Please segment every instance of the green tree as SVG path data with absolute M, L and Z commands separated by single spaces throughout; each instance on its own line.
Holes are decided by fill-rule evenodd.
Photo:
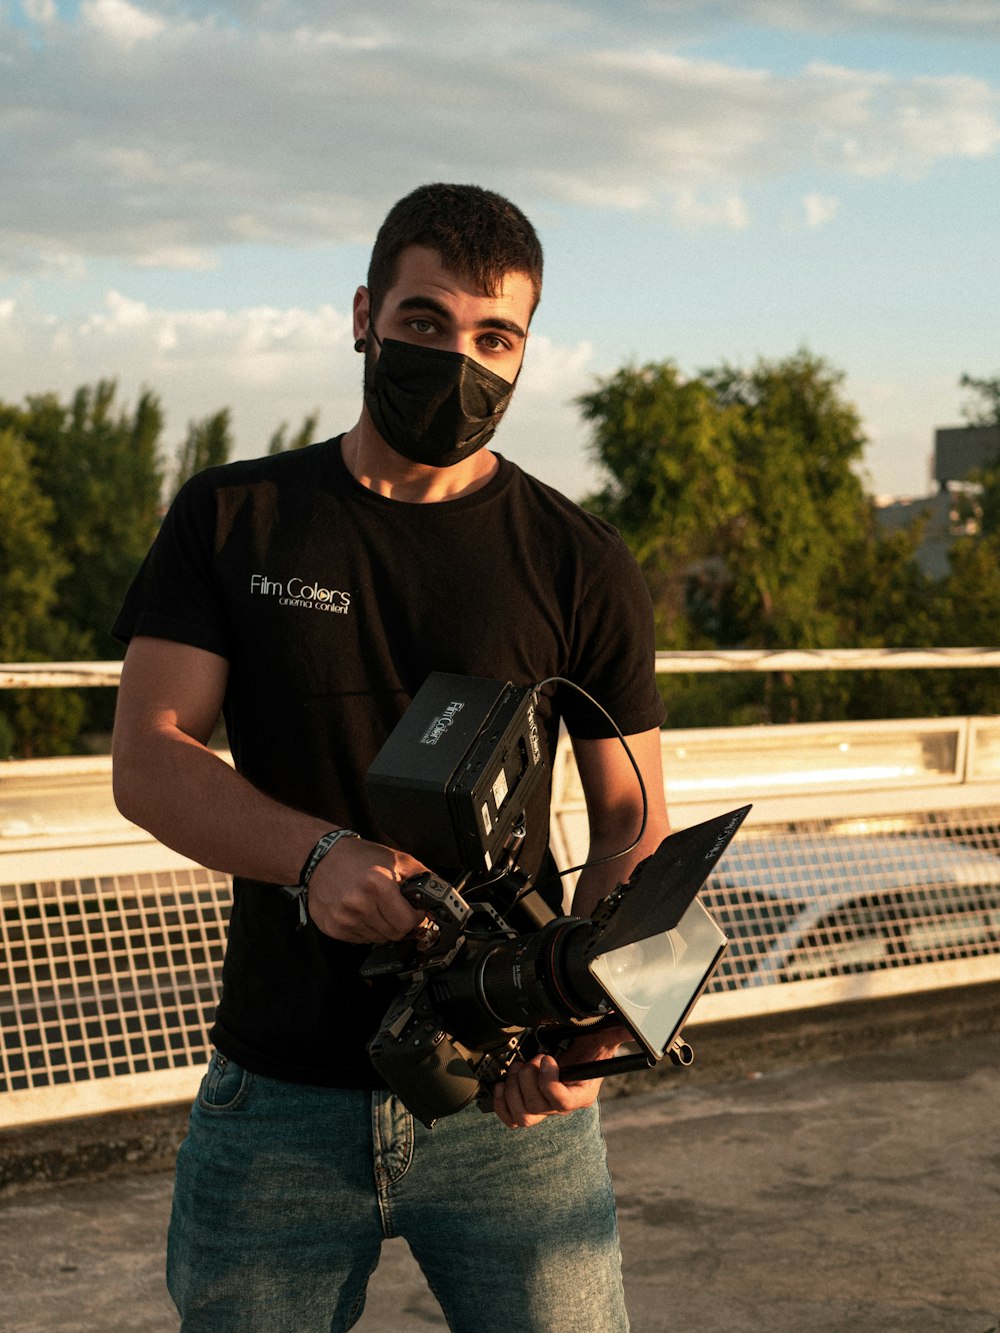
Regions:
M 977 426 L 1000 425 L 1000 375 L 990 378 L 977 378 L 964 373 L 959 380 L 960 386 L 972 391 L 972 397 L 967 400 L 962 413 L 970 425 Z
M 79 638 L 83 655 L 105 658 L 117 656 L 121 652 L 108 631 L 126 589 L 155 534 L 158 522 L 162 476 L 157 448 L 164 418 L 157 396 L 144 390 L 133 410 L 116 404 L 116 382 L 107 380 L 79 388 L 66 406 L 53 394 L 30 398 L 21 413 L 22 430 L 33 448 L 33 466 L 37 484 L 54 506 L 52 533 L 55 545 L 70 570 L 61 582 L 54 612 Z
M 31 444 L 16 430 L 7 426 L 0 428 L 0 607 L 0 660 L 12 662 L 43 661 L 75 656 L 77 645 L 70 630 L 53 614 L 59 599 L 59 585 L 70 569 L 52 541 L 51 528 L 55 513 L 52 501 L 41 492 L 33 472 Z M 17 690 L 0 692 L 0 758 L 65 752 L 70 747 L 82 720 L 82 699 L 64 692 Z
M 230 408 L 225 408 L 198 421 L 189 422 L 186 438 L 177 452 L 173 484 L 173 495 L 177 492 L 185 482 L 197 473 L 209 467 L 221 465 L 229 461 L 233 445 Z
M 0 660 L 15 662 L 32 660 L 47 641 L 53 613 L 58 597 L 58 584 L 69 568 L 54 547 L 50 531 L 54 515 L 53 502 L 39 490 L 32 467 L 30 444 L 10 427 L 0 430 L 0 599 L 4 608 L 0 623 Z
M 289 426 L 287 422 L 283 422 L 271 436 L 268 448 L 268 454 L 272 456 L 287 451 L 300 449 L 314 442 L 316 429 L 319 419 L 318 409 L 305 417 L 299 429 L 290 439 L 286 439 Z
M 672 363 L 619 371 L 578 402 L 593 427 L 593 451 L 608 477 L 605 487 L 585 503 L 618 526 L 640 561 L 658 606 L 661 647 L 706 643 L 734 647 L 830 646 L 838 636 L 838 618 L 829 593 L 842 571 L 845 553 L 862 535 L 867 501 L 854 471 L 865 444 L 856 412 L 840 395 L 841 375 L 806 351 L 780 362 L 761 361 L 748 372 L 725 365 L 685 381 Z
M 67 404 L 54 392 L 28 398 L 23 406 L 0 405 L 0 660 L 31 661 L 117 657 L 122 650 L 108 632 L 128 587 L 155 536 L 163 506 L 164 472 L 160 450 L 163 416 L 158 396 L 146 389 L 133 408 L 119 404 L 114 380 L 80 387 Z M 59 753 L 74 745 L 82 726 L 104 731 L 110 723 L 114 692 L 29 690 L 0 694 L 0 755 Z M 229 408 L 188 424 L 187 436 L 177 452 L 170 480 L 173 490 L 204 467 L 228 461 L 233 445 Z M 287 422 L 271 438 L 271 452 L 305 446 L 314 435 L 319 414 L 311 414 L 289 439 Z
M 760 361 L 748 370 L 722 365 L 685 380 L 671 363 L 620 370 L 578 401 L 593 430 L 593 451 L 606 476 L 604 487 L 584 503 L 619 527 L 645 572 L 656 607 L 658 647 L 808 648 L 940 642 L 933 625 L 934 587 L 914 561 L 919 532 L 883 535 L 857 473 L 865 442 L 857 412 L 843 395 L 843 376 L 821 359 L 803 350 L 781 361 Z M 879 692 L 891 702 L 901 692 L 862 690 L 858 678 L 841 673 L 803 673 L 792 676 L 666 677 L 662 686 L 674 725 L 803 720 L 828 716 L 871 716 L 864 701 Z
M 964 537 L 954 543 L 950 555 L 950 572 L 939 586 L 937 605 L 937 638 L 933 641 L 944 646 L 967 647 L 996 646 L 1000 629 L 1000 532 L 978 537 Z M 1000 682 L 995 671 L 964 670 L 937 673 L 945 678 L 949 689 L 948 706 L 943 711 L 954 713 L 1000 713 Z
M 992 378 L 976 378 L 963 373 L 959 384 L 964 388 L 972 390 L 974 396 L 966 401 L 963 412 L 970 426 L 1000 426 L 1000 375 Z M 1000 455 L 992 463 L 975 471 L 968 479 L 981 486 L 981 492 L 974 498 L 977 515 L 984 537 L 1000 533 Z
M 856 409 L 842 397 L 843 374 L 804 350 L 780 362 L 759 361 L 750 372 L 727 367 L 703 373 L 719 404 L 738 412 L 734 438 L 739 473 L 750 504 L 726 560 L 731 571 L 726 637 L 734 642 L 754 641 L 754 647 L 831 646 L 839 640 L 839 610 L 829 594 L 845 573 L 845 555 L 862 537 L 868 503 L 855 469 L 862 457 L 865 441 Z
M 919 520 L 909 527 L 886 533 L 878 529 L 873 506 L 869 508 L 866 534 L 845 553 L 844 574 L 837 591 L 841 628 L 838 640 L 842 646 L 904 648 L 922 647 L 949 642 L 941 627 L 943 604 L 938 581 L 924 573 L 916 558 L 927 520 Z M 930 670 L 922 671 L 868 671 L 837 674 L 824 701 L 827 716 L 851 717 L 856 719 L 931 716 L 955 711 L 950 700 L 951 676 L 962 674 Z
M 744 520 L 749 498 L 738 468 L 734 441 L 735 413 L 721 409 L 708 385 L 699 379 L 685 380 L 674 364 L 668 362 L 620 369 L 576 401 L 592 429 L 592 452 L 606 474 L 604 488 L 584 500 L 585 506 L 614 524 L 622 533 L 643 570 L 655 603 L 659 646 L 666 648 L 705 646 L 711 640 L 698 632 L 688 610 L 693 585 L 701 579 L 709 604 L 714 600 L 714 587 L 725 570 L 720 564 Z
M 117 405 L 115 382 L 108 380 L 79 388 L 67 405 L 54 393 L 30 397 L 21 408 L 0 403 L 0 425 L 22 440 L 35 490 L 45 497 L 48 541 L 61 570 L 46 603 L 50 631 L 44 642 L 38 638 L 19 655 L 21 660 L 113 658 L 122 652 L 108 631 L 127 587 L 154 536 L 159 518 L 161 479 L 158 448 L 163 415 L 156 395 L 145 390 L 133 409 Z M 92 691 L 86 701 L 78 694 L 45 690 L 18 693 L 19 720 L 16 728 L 20 753 L 53 753 L 66 749 L 82 724 L 106 730 L 114 700 L 111 691 Z

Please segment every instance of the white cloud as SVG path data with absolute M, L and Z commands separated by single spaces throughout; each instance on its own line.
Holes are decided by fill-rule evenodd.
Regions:
M 26 16 L 30 21 L 42 25 L 48 25 L 57 20 L 58 12 L 54 0 L 22 0 L 22 5 Z
M 1000 141 L 995 110 L 997 98 L 983 98 L 984 88 L 979 80 L 958 76 L 945 78 L 923 78 L 915 81 L 913 99 L 900 105 L 896 113 L 896 124 L 901 142 L 930 160 L 942 157 L 985 157 L 995 152 Z
M 178 245 L 164 245 L 136 255 L 132 261 L 138 268 L 163 268 L 178 271 L 206 271 L 216 267 L 216 260 L 210 252 L 192 246 Z
M 686 28 L 703 32 L 705 25 L 741 21 L 780 29 L 816 32 L 863 32 L 867 30 L 887 30 L 896 36 L 902 28 L 934 35 L 959 37 L 973 35 L 996 39 L 998 35 L 996 0 L 825 0 L 822 5 L 813 0 L 646 0 L 640 12 L 666 14 Z
M 997 37 L 997 14 L 994 0 L 838 0 L 819 6 L 812 0 L 765 0 L 755 8 L 762 14 L 770 10 L 771 20 L 781 21 L 783 16 L 795 24 L 823 29 L 861 29 L 878 25 L 897 30 L 900 24 L 945 34 L 963 35 L 978 32 L 985 36 Z
M 21 394 L 53 391 L 67 398 L 79 385 L 105 378 L 117 379 L 122 398 L 133 400 L 146 384 L 160 395 L 167 413 L 167 440 L 173 445 L 181 438 L 187 421 L 203 417 L 227 405 L 233 408 L 235 430 L 242 456 L 263 452 L 272 430 L 284 419 L 297 424 L 308 411 L 319 405 L 323 424 L 331 431 L 351 425 L 356 416 L 359 359 L 353 355 L 350 315 L 325 304 L 312 310 L 258 307 L 235 311 L 157 309 L 113 290 L 106 295 L 102 308 L 80 319 L 60 319 L 39 311 L 27 293 L 20 299 L 8 299 L 0 312 L 0 359 L 7 385 L 18 385 Z
M 681 226 L 746 227 L 748 187 L 810 170 L 835 178 L 920 175 L 944 160 L 985 157 L 1000 147 L 1000 92 L 982 79 L 910 77 L 817 64 L 786 74 L 678 54 L 675 17 L 760 17 L 761 5 L 642 5 L 643 26 L 602 5 L 511 3 L 502 13 L 473 25 L 459 0 L 440 0 L 433 6 L 294 3 L 231 4 L 210 14 L 168 1 L 86 0 L 77 21 L 51 21 L 46 0 L 31 0 L 33 13 L 44 19 L 35 36 L 0 17 L 15 57 L 0 88 L 0 115 L 9 145 L 0 236 L 0 265 L 10 272 L 35 272 L 58 256 L 111 256 L 147 266 L 206 267 L 214 247 L 243 243 L 314 245 L 368 239 L 387 204 L 408 186 L 430 178 L 476 179 L 508 191 L 532 209 L 570 202 L 597 209 L 658 210 Z M 893 0 L 840 0 L 840 17 L 891 13 Z M 804 2 L 782 5 L 785 23 L 806 12 Z M 959 6 L 971 24 L 982 6 Z
M 301 402 L 307 385 L 312 385 L 312 393 L 328 379 L 330 358 L 353 344 L 350 316 L 324 304 L 313 310 L 260 307 L 237 310 L 158 310 L 113 290 L 105 296 L 104 307 L 73 326 L 58 326 L 70 339 L 80 372 L 92 375 L 98 364 L 126 367 L 125 373 L 134 379 L 136 371 L 166 394 L 178 391 L 183 397 L 211 395 L 229 403 L 235 389 L 272 393 L 276 385 L 284 398 L 293 395 Z
M 51 391 L 66 399 L 80 386 L 108 377 L 117 380 L 120 400 L 133 403 L 146 385 L 159 394 L 167 415 L 164 444 L 171 454 L 183 437 L 187 421 L 200 419 L 226 406 L 231 406 L 237 457 L 250 457 L 265 451 L 272 432 L 285 420 L 296 427 L 313 408 L 320 411 L 320 439 L 353 426 L 360 408 L 361 358 L 354 353 L 350 312 L 324 304 L 313 309 L 262 307 L 227 310 L 157 309 L 117 291 L 109 291 L 101 308 L 73 321 L 44 314 L 31 303 L 30 293 L 0 301 L 0 358 L 6 383 L 20 385 L 20 396 Z M 571 400 L 590 386 L 589 373 L 594 353 L 588 342 L 562 347 L 545 336 L 532 333 L 523 373 L 497 443 L 500 450 L 546 481 L 576 497 L 594 484 L 584 462 L 584 428 Z
M 698 197 L 693 191 L 684 190 L 678 194 L 671 209 L 671 214 L 677 224 L 686 229 L 699 230 L 709 227 L 722 227 L 732 230 L 742 230 L 750 225 L 750 214 L 744 199 L 732 193 L 713 200 Z
M 831 221 L 838 211 L 840 206 L 840 200 L 833 196 L 816 193 L 812 193 L 803 197 L 802 201 L 807 225 L 812 228 L 818 228 Z
M 163 33 L 167 25 L 165 21 L 149 11 L 131 4 L 126 0 L 83 0 L 80 10 L 83 21 L 116 44 L 131 47 L 137 42 L 150 41 Z

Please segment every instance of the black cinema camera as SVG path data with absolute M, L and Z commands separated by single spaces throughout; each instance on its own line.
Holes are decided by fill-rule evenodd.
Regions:
M 426 1125 L 463 1108 L 504 1077 L 512 1064 L 602 1024 L 628 1027 L 640 1052 L 561 1070 L 563 1079 L 589 1078 L 653 1065 L 667 1053 L 678 1063 L 690 1063 L 692 1052 L 679 1036 L 682 1026 L 721 958 L 727 937 L 695 896 L 749 811 L 748 806 L 672 835 L 603 901 L 591 919 L 557 916 L 518 864 L 527 800 L 548 772 L 536 714 L 538 689 L 497 681 L 433 672 L 422 687 L 366 774 L 369 797 L 382 834 L 427 864 L 448 868 L 447 879 L 428 873 L 405 882 L 402 894 L 426 916 L 415 937 L 374 948 L 361 969 L 365 978 L 398 977 L 402 985 L 368 1048 L 374 1066 L 408 1109 Z

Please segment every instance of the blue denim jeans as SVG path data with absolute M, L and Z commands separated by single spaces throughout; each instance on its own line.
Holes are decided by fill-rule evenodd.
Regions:
M 330 1333 L 351 1328 L 363 1313 L 366 1287 L 384 1238 L 404 1236 L 455 1333 L 626 1333 L 628 1322 L 623 1299 L 615 1207 L 596 1107 L 513 1132 L 474 1106 L 425 1128 L 389 1093 L 299 1086 L 255 1075 L 216 1053 L 202 1084 L 178 1160 L 168 1251 L 168 1285 L 187 1333 Z

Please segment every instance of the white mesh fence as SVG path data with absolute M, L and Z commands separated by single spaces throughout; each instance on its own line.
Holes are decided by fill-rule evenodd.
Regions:
M 731 939 L 726 959 L 708 988 L 738 1017 L 743 996 L 751 988 L 876 973 L 942 963 L 963 966 L 986 959 L 1000 976 L 1000 808 L 989 807 L 873 819 L 788 821 L 744 826 L 702 894 Z M 230 898 L 228 877 L 195 868 L 140 874 L 0 885 L 2 932 L 0 939 L 0 1094 L 202 1065 L 209 1054 L 208 1032 L 216 1004 Z
M 726 956 L 708 992 L 777 985 L 994 957 L 1000 965 L 1000 809 L 994 807 L 853 820 L 811 820 L 747 826 L 733 842 L 701 896 L 731 939 Z
M 0 885 L 0 1093 L 153 1072 L 203 1063 L 207 1055 L 207 1033 L 217 1001 L 230 894 L 228 878 L 194 868 L 153 873 Z
M 731 938 L 726 958 L 694 1014 L 698 1022 L 1000 978 L 1000 719 L 990 717 L 662 733 L 668 802 L 679 828 L 751 801 L 755 806 L 704 891 L 703 898 Z M 108 760 L 23 762 L 0 771 L 0 1126 L 190 1097 L 209 1053 L 208 1034 L 218 997 L 231 891 L 228 877 L 195 867 L 150 842 L 113 812 Z M 554 775 L 553 845 L 563 864 L 576 865 L 587 855 L 587 814 L 570 747 L 561 744 Z

